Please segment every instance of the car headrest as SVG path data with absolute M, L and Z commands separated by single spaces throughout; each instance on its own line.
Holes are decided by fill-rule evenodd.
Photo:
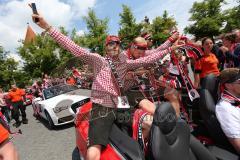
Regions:
M 205 89 L 209 90 L 209 91 L 212 95 L 212 96 L 216 95 L 217 91 L 218 91 L 219 81 L 218 77 L 214 76 L 216 75 L 210 74 L 208 75 L 202 79 L 201 84 L 201 89 Z
M 202 109 L 209 113 L 216 115 L 215 114 L 215 109 L 216 105 L 212 96 L 208 90 L 206 89 L 201 89 L 200 92 L 200 98 L 201 96 L 199 104 L 200 111 Z
M 153 124 L 158 126 L 161 130 L 163 134 L 167 134 L 169 133 L 175 128 L 176 124 L 177 116 L 176 118 L 176 113 L 174 109 L 171 105 L 171 104 L 167 102 L 163 102 L 165 103 L 162 103 L 156 107 L 156 110 L 154 114 L 153 120 Z

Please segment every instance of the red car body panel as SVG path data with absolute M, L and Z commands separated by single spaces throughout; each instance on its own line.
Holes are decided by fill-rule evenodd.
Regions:
M 88 130 L 89 126 L 89 122 L 88 122 L 90 114 L 89 114 L 92 108 L 92 102 L 88 102 L 81 107 L 79 112 L 77 115 L 75 122 L 76 128 L 75 126 L 76 132 L 76 143 L 79 150 L 79 151 L 84 158 L 86 158 L 87 146 Z M 121 160 L 120 156 L 119 156 L 113 148 L 108 144 L 106 148 L 102 151 L 101 155 L 100 160 L 104 160 L 109 159 L 110 156 L 111 158 L 111 160 Z

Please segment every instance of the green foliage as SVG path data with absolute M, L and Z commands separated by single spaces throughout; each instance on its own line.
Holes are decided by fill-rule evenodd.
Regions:
M 122 47 L 125 49 L 127 48 L 130 43 L 131 43 L 133 39 L 140 35 L 141 30 L 143 26 L 142 25 L 141 23 L 139 24 L 136 23 L 136 20 L 133 15 L 131 10 L 128 6 L 124 5 L 122 5 L 123 9 L 122 13 L 119 14 L 120 18 L 120 28 L 118 34 L 120 38 L 122 43 Z
M 100 53 L 98 54 L 102 55 L 104 54 L 105 46 L 105 40 L 107 35 L 108 23 L 108 19 L 106 18 L 102 20 L 97 18 L 96 14 L 95 13 L 92 9 L 89 9 L 88 16 L 84 17 L 84 19 L 87 25 L 88 32 L 89 33 L 85 34 L 85 38 L 81 38 L 77 41 L 82 42 L 83 42 L 85 46 L 91 50 L 93 52 Z
M 62 48 L 46 34 L 47 35 L 37 35 L 35 40 L 34 43 L 28 44 L 23 45 L 18 48 L 18 52 L 24 61 L 24 66 L 23 68 L 26 73 L 32 78 L 38 78 L 42 76 L 42 73 L 52 74 L 52 72 L 56 67 L 65 63 L 68 59 L 72 58 L 72 55 L 68 52 Z M 60 27 L 60 31 L 64 34 L 66 35 L 68 34 L 63 27 Z
M 16 82 L 15 80 L 18 79 L 19 70 L 17 70 L 18 62 L 16 62 L 13 58 L 9 58 L 6 56 L 10 53 L 6 51 L 5 51 L 3 47 L 1 45 L 0 47 L 0 71 L 1 69 L 0 76 L 0 87 L 5 88 L 3 89 L 7 89 L 11 86 L 9 85 L 12 84 Z M 25 77 L 28 78 L 28 76 Z
M 169 17 L 167 11 L 164 11 L 162 17 L 159 16 L 154 19 L 151 25 L 151 33 L 152 31 L 154 45 L 157 47 L 158 46 L 162 43 L 170 36 L 169 32 L 172 27 L 176 26 L 177 23 L 176 22 L 173 17 Z
M 205 0 L 202 2 L 195 2 L 193 5 L 193 6 L 190 11 L 191 15 L 190 21 L 193 21 L 193 24 L 185 28 L 185 32 L 193 35 L 198 39 L 206 36 L 211 37 L 218 35 L 221 33 L 221 28 L 223 24 L 223 21 L 224 17 L 221 11 L 221 6 L 226 2 L 223 0 Z
M 239 5 L 239 6 L 234 7 L 229 9 L 225 11 L 224 12 L 224 20 L 226 24 L 226 25 L 223 30 L 224 33 L 229 32 L 230 32 L 235 29 L 238 28 L 240 28 L 240 19 L 239 21 L 240 16 L 240 4 Z M 240 3 L 240 0 L 239 2 Z

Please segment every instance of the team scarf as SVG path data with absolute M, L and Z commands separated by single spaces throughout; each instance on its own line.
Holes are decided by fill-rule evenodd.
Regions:
M 149 81 L 151 86 L 150 90 L 152 99 L 153 99 L 153 102 L 158 101 L 156 102 L 160 103 L 160 98 L 157 92 L 158 88 L 156 80 L 154 74 L 155 76 L 154 69 L 152 68 L 150 68 L 148 74 Z
M 188 58 L 192 58 L 196 60 L 200 59 L 204 54 L 202 49 L 199 47 L 195 45 L 190 43 L 186 43 L 185 45 L 179 48 L 179 50 L 183 52 Z
M 151 97 L 148 97 L 145 93 L 145 92 L 147 88 L 147 87 L 143 80 L 140 79 L 139 76 L 138 76 L 134 74 L 134 78 L 133 76 L 135 82 L 139 85 L 139 89 L 144 96 L 144 97 L 148 98 L 152 98 L 151 99 L 152 102 L 156 101 L 156 100 L 160 102 L 160 98 L 156 93 L 157 88 L 156 81 L 154 77 L 154 73 L 153 73 L 150 68 L 150 70 L 147 75 L 148 80 L 149 78 L 150 86 L 150 92 L 149 92 Z M 129 48 L 127 51 L 127 55 L 128 59 L 134 60 L 132 59 L 134 59 L 131 54 Z M 145 75 L 142 75 L 142 78 L 146 78 Z
M 188 75 L 185 71 L 184 68 L 183 63 L 176 58 L 175 54 L 172 54 L 173 62 L 177 67 L 182 78 L 185 86 L 188 92 L 188 95 L 191 101 L 193 101 L 195 99 L 200 97 L 199 93 L 197 91 L 193 85 L 191 80 Z
M 225 89 L 221 95 L 221 99 L 222 99 L 228 102 L 232 105 L 236 107 L 240 108 L 240 98 L 238 98 L 230 93 L 230 92 L 226 90 Z

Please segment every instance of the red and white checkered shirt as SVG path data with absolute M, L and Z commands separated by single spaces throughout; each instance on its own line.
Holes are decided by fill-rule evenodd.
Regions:
M 170 46 L 171 48 L 172 43 L 169 39 L 166 41 L 158 47 L 156 49 L 148 50 L 145 52 L 144 56 L 147 56 L 155 52 L 159 52 L 169 48 Z M 129 80 L 125 80 L 125 82 L 124 86 L 126 90 L 127 90 L 136 85 L 138 85 L 135 79 L 127 79 Z M 126 50 L 124 53 L 127 58 L 129 59 L 133 59 L 130 55 L 129 50 Z M 161 57 L 162 58 L 165 56 Z
M 103 57 L 96 53 L 91 53 L 87 50 L 81 47 L 76 44 L 69 38 L 58 31 L 56 29 L 52 28 L 49 33 L 52 38 L 56 41 L 63 47 L 69 51 L 74 55 L 80 58 L 86 63 L 93 66 L 93 71 L 94 77 L 92 86 L 91 97 L 92 102 L 100 104 L 107 107 L 112 107 L 112 108 L 117 106 L 117 98 L 120 94 L 118 85 L 112 75 L 112 72 L 107 60 Z M 122 79 L 124 85 L 124 77 L 129 70 L 133 70 L 140 67 L 144 66 L 148 66 L 155 62 L 167 54 L 171 52 L 171 48 L 168 48 L 164 50 L 159 50 L 157 49 L 152 51 L 150 50 L 145 52 L 152 52 L 150 53 L 146 53 L 150 56 L 143 57 L 136 60 L 129 60 L 125 54 L 126 53 L 120 53 L 117 59 L 113 59 L 116 69 L 120 79 Z

